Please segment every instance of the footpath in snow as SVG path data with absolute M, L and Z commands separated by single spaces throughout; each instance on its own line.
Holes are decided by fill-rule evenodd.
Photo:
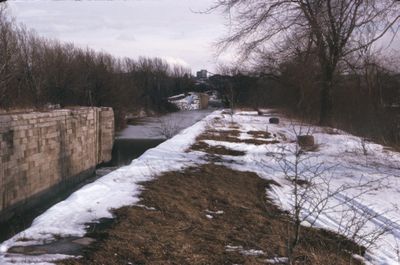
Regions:
M 164 172 L 180 170 L 198 164 L 207 163 L 201 151 L 185 152 L 196 141 L 196 137 L 206 130 L 232 130 L 231 124 L 236 123 L 240 134 L 239 139 L 254 139 L 248 132 L 269 132 L 277 141 L 259 145 L 242 142 L 215 141 L 205 140 L 209 146 L 222 146 L 233 150 L 245 152 L 243 156 L 227 156 L 220 163 L 235 170 L 256 172 L 262 178 L 275 180 L 279 185 L 274 185 L 272 190 L 266 190 L 266 195 L 284 210 L 291 211 L 294 205 L 293 194 L 294 183 L 288 179 L 288 165 L 293 161 L 296 148 L 296 134 L 307 132 L 313 133 L 318 147 L 302 154 L 304 163 L 299 163 L 299 170 L 305 177 L 309 176 L 310 168 L 316 168 L 311 176 L 317 175 L 320 182 L 312 195 L 318 194 L 321 198 L 328 194 L 329 200 L 324 200 L 320 211 L 308 211 L 315 203 L 315 196 L 306 197 L 305 208 L 302 212 L 304 219 L 303 225 L 312 225 L 338 232 L 366 246 L 373 242 L 364 258 L 366 262 L 379 265 L 389 265 L 400 264 L 400 154 L 389 150 L 380 145 L 363 141 L 359 138 L 338 130 L 306 126 L 280 117 L 280 124 L 268 124 L 269 117 L 278 115 L 270 112 L 260 117 L 256 112 L 237 112 L 233 116 L 217 111 L 159 146 L 150 150 L 127 166 L 119 169 L 82 188 L 73 194 L 66 200 L 55 205 L 42 215 L 35 219 L 31 227 L 0 244 L 0 264 L 47 264 L 66 257 L 61 255 L 41 255 L 33 257 L 6 253 L 9 248 L 17 246 L 26 246 L 50 242 L 60 237 L 81 237 L 85 235 L 86 224 L 102 218 L 112 218 L 111 209 L 138 203 L 141 190 L 140 182 L 150 180 Z

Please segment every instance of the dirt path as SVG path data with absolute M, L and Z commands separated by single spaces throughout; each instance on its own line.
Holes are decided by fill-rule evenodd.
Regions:
M 274 184 L 260 178 L 253 173 L 234 171 L 224 167 L 210 164 L 195 168 L 191 168 L 183 172 L 170 172 L 150 182 L 143 183 L 145 189 L 142 194 L 141 206 L 126 207 L 115 211 L 117 218 L 113 226 L 104 232 L 105 238 L 90 248 L 83 259 L 64 261 L 59 264 L 267 264 L 266 259 L 285 255 L 286 236 L 288 224 L 288 217 L 267 200 L 264 190 Z M 323 231 L 303 230 L 307 237 L 301 244 L 298 252 L 299 264 L 348 264 L 349 255 L 337 249 L 337 238 Z

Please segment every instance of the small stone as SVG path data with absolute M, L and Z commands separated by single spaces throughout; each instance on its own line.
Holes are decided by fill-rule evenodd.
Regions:
M 301 135 L 297 136 L 297 141 L 300 147 L 305 148 L 309 148 L 314 147 L 315 143 L 314 138 L 312 135 Z
M 279 118 L 273 117 L 269 119 L 269 123 L 272 124 L 279 124 Z

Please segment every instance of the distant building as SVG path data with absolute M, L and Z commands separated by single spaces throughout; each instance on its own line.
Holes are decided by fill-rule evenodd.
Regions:
M 205 69 L 198 71 L 196 74 L 197 79 L 207 79 L 207 70 L 203 70 Z

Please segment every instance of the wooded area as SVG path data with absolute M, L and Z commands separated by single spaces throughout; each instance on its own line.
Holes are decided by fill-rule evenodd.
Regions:
M 164 98 L 168 96 L 180 93 L 192 87 L 191 70 L 183 67 L 169 64 L 161 58 L 148 58 L 142 57 L 136 60 L 128 58 L 118 58 L 103 52 L 97 52 L 89 48 L 79 48 L 70 43 L 65 43 L 40 37 L 35 33 L 22 26 L 20 26 L 7 15 L 7 10 L 1 8 L 0 16 L 0 109 L 11 109 L 32 107 L 39 108 L 49 105 L 72 106 L 76 105 L 87 106 L 109 106 L 114 107 L 118 125 L 125 111 L 137 111 L 141 109 L 159 111 L 164 111 L 168 106 Z

